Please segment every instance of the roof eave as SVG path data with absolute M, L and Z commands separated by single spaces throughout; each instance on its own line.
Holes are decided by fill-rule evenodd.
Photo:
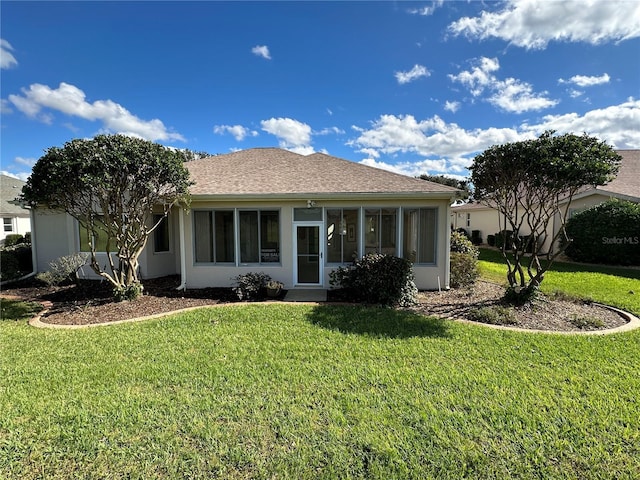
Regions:
M 382 199 L 389 200 L 393 199 L 402 200 L 449 200 L 455 197 L 455 192 L 362 192 L 354 193 L 350 192 L 338 193 L 301 193 L 239 194 L 191 194 L 191 201 L 236 201 L 241 202 L 256 201 L 260 200 L 265 201 L 326 200 L 371 200 Z

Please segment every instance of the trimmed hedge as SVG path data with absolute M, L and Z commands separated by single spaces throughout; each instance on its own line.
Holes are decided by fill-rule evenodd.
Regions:
M 566 228 L 569 238 L 573 239 L 565 251 L 566 255 L 577 261 L 592 263 L 599 263 L 615 265 L 640 265 L 640 204 L 613 199 L 576 214 L 568 220 Z
M 473 284 L 479 276 L 479 272 L 477 266 L 477 262 L 479 251 L 467 237 L 457 232 L 452 232 L 450 242 L 450 287 L 456 288 Z

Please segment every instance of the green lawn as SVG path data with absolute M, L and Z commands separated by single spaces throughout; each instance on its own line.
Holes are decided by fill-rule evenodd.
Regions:
M 546 274 L 541 286 L 541 290 L 546 293 L 560 291 L 572 296 L 588 299 L 601 303 L 617 307 L 631 312 L 640 316 L 640 269 L 575 264 L 573 263 L 556 262 Z M 505 284 L 507 268 L 499 251 L 487 249 L 480 249 L 479 268 L 483 279 Z
M 28 327 L 24 321 L 0 321 L 0 479 L 133 478 L 281 478 L 304 479 L 329 478 L 584 478 L 640 478 L 640 331 L 602 337 L 560 336 L 510 332 L 438 320 L 386 309 L 328 306 L 276 305 L 243 305 L 199 310 L 148 322 L 79 330 L 41 330 Z

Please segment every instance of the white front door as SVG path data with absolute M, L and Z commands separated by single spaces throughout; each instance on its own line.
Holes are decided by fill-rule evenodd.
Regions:
M 321 238 L 322 226 L 322 222 L 312 224 L 308 223 L 295 225 L 294 266 L 294 281 L 295 285 L 307 286 L 322 286 L 323 280 L 323 252 Z

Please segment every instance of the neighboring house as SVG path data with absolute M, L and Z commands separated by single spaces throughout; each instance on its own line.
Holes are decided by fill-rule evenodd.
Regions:
M 190 211 L 174 208 L 163 226 L 155 232 L 140 258 L 140 272 L 142 279 L 180 273 L 185 288 L 230 286 L 238 274 L 261 271 L 284 283 L 286 288 L 304 287 L 329 288 L 329 273 L 339 266 L 349 264 L 356 257 L 373 251 L 406 257 L 413 261 L 417 287 L 421 289 L 447 288 L 449 283 L 450 206 L 458 189 L 381 170 L 320 153 L 305 156 L 277 148 L 247 150 L 186 162 L 192 182 Z M 46 270 L 51 260 L 74 252 L 87 250 L 86 241 L 81 241 L 77 222 L 69 215 L 36 210 L 34 233 L 38 271 Z
M 576 213 L 614 198 L 640 203 L 640 150 L 618 150 L 616 151 L 622 158 L 618 174 L 615 179 L 603 186 L 591 187 L 585 187 L 573 197 L 570 205 L 568 219 Z M 470 234 L 474 230 L 479 230 L 485 243 L 489 234 L 494 234 L 500 230 L 499 223 L 499 216 L 498 211 L 481 203 L 468 203 L 464 205 L 452 207 L 452 218 L 451 223 L 454 229 L 463 228 Z M 560 217 L 556 216 L 548 235 L 550 239 L 561 229 Z M 523 236 L 531 232 L 523 230 Z M 567 200 L 561 203 L 566 205 Z
M 0 175 L 0 218 L 2 218 L 2 227 L 0 231 L 0 242 L 3 242 L 7 235 L 12 234 L 18 234 L 23 235 L 31 231 L 30 215 L 29 210 L 22 207 L 11 202 L 21 195 L 22 188 L 25 182 L 9 176 L 4 175 Z

